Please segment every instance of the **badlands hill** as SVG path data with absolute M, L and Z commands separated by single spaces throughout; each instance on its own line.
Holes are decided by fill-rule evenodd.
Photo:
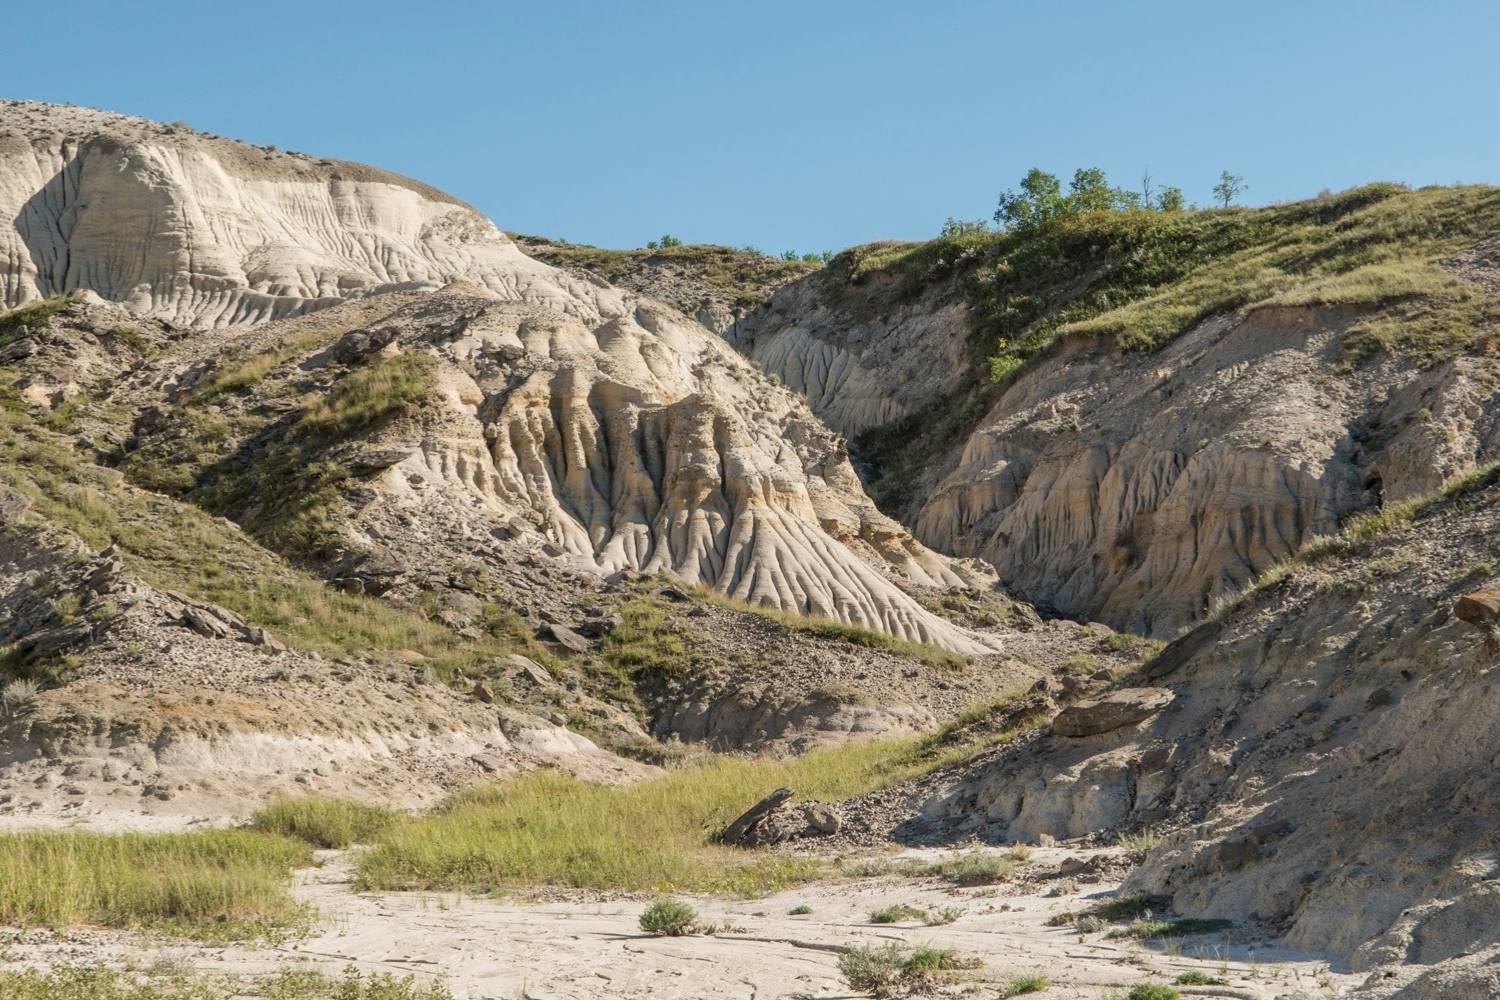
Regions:
M 519 245 L 458 200 L 389 173 L 87 109 L 0 102 L 0 604 L 0 816 L 34 823 L 241 816 L 271 793 L 312 789 L 417 806 L 490 777 L 556 767 L 595 781 L 632 782 L 712 751 L 797 751 L 857 736 L 926 731 L 935 771 L 834 804 L 835 823 L 779 812 L 762 831 L 846 846 L 1026 842 L 1129 847 L 1048 877 L 1062 896 L 1119 865 L 1144 907 L 1233 922 L 1240 932 L 1329 955 L 1376 997 L 1495 996 L 1493 728 L 1487 720 L 1500 600 L 1495 597 L 1500 190 L 1377 185 L 1268 209 L 1087 213 L 1032 230 L 854 247 L 816 270 L 712 247 L 614 253 L 526 237 Z
M 255 759 L 267 789 L 291 782 L 357 792 L 370 777 L 329 763 L 351 754 L 414 802 L 497 769 L 577 756 L 583 773 L 636 773 L 583 735 L 646 760 L 662 760 L 668 735 L 730 748 L 925 727 L 1037 674 L 1041 650 L 1094 648 L 1100 638 L 1071 623 L 1047 623 L 994 591 L 990 568 L 930 551 L 867 499 L 838 436 L 710 331 L 662 303 L 526 257 L 489 222 L 455 200 L 381 171 L 266 149 L 88 109 L 10 102 L 1 106 L 6 306 L 0 321 L 7 535 L 0 627 L 7 673 L 40 683 L 35 711 L 7 723 L 13 782 L 76 757 L 127 799 L 166 787 L 223 803 L 234 759 Z M 127 744 L 147 755 L 138 768 L 109 761 Z M 201 707 L 162 716 L 144 707 L 164 699 Z M 9 808 L 45 809 L 53 795 L 28 792 Z M 162 795 L 169 809 L 208 807 Z M 441 683 L 408 700 L 412 681 Z M 357 685 L 376 691 L 353 707 Z
M 939 551 L 979 558 L 998 568 L 1002 583 L 1042 606 L 1167 638 L 1316 536 L 1329 534 L 1351 513 L 1430 491 L 1447 477 L 1496 456 L 1500 438 L 1492 363 L 1500 297 L 1500 190 L 1487 187 L 1408 189 L 1386 183 L 1263 210 L 1097 213 L 1062 220 L 1040 233 L 972 233 L 919 244 L 879 244 L 848 250 L 824 270 L 778 289 L 767 306 L 735 326 L 735 344 L 764 370 L 805 395 L 813 411 L 846 436 L 877 502 Z

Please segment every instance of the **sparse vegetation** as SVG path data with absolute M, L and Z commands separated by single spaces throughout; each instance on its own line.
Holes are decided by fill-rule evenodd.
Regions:
M 1229 985 L 1229 980 L 1223 977 L 1215 976 L 1196 970 L 1192 970 L 1178 975 L 1175 980 L 1175 985 Z
M 958 970 L 973 967 L 976 963 L 961 959 L 954 950 L 922 945 L 914 949 L 893 942 L 875 947 L 860 945 L 848 947 L 840 956 L 838 962 L 839 971 L 850 988 L 880 998 L 913 992 L 939 983 Z
M 1118 839 L 1119 846 L 1128 851 L 1147 851 L 1153 849 L 1161 843 L 1163 838 L 1159 831 L 1149 829 L 1120 835 Z
M 30 709 L 40 692 L 40 686 L 37 681 L 31 678 L 18 678 L 6 683 L 0 690 L 0 708 L 6 717 L 18 717 Z
M 31 498 L 38 514 L 78 534 L 84 542 L 99 549 L 116 543 L 130 571 L 160 589 L 178 591 L 225 606 L 301 648 L 327 655 L 353 654 L 378 658 L 384 653 L 410 649 L 424 656 L 429 667 L 440 676 L 479 675 L 509 651 L 545 656 L 514 638 L 467 640 L 416 613 L 396 609 L 381 601 L 337 592 L 312 575 L 294 567 L 203 510 L 121 484 L 103 470 L 84 464 L 71 449 L 17 407 L 0 406 L 0 482 Z
M 307 846 L 280 836 L 233 830 L 183 834 L 107 834 L 78 831 L 46 831 L 0 834 L 0 923 L 12 926 L 63 928 L 85 925 L 150 929 L 209 939 L 239 939 L 278 935 L 305 925 L 308 915 L 289 893 L 291 869 L 312 863 Z
M 909 904 L 901 903 L 890 905 L 870 913 L 869 917 L 870 923 L 881 924 L 897 923 L 910 920 L 921 920 L 925 918 L 927 911 Z
M 678 936 L 693 933 L 696 928 L 698 917 L 696 910 L 688 904 L 672 899 L 657 899 L 648 906 L 639 919 L 639 924 L 642 930 L 650 934 L 661 936 Z
M 1000 997 L 1004 1000 L 1033 993 L 1044 992 L 1050 984 L 1048 977 L 1038 974 L 1026 974 L 1009 979 L 1001 988 Z
M 1500 484 L 1500 462 L 1492 462 L 1452 477 L 1432 493 L 1396 502 L 1350 517 L 1337 534 L 1314 537 L 1290 560 L 1274 565 L 1249 583 L 1241 592 L 1217 603 L 1211 613 L 1210 618 L 1222 618 L 1284 581 L 1294 577 L 1303 569 L 1331 559 L 1355 554 L 1405 528 L 1440 504 L 1462 499 Z M 1398 571 L 1410 564 L 1411 554 L 1403 556 L 1398 552 L 1381 560 L 1374 560 L 1363 570 L 1369 578 Z
M 1003 852 L 974 850 L 936 861 L 922 869 L 922 873 L 943 878 L 956 885 L 968 887 L 997 884 L 1008 881 L 1027 864 L 1030 851 L 1023 846 Z
M 67 296 L 54 296 L 25 304 L 0 315 L 0 346 L 19 339 L 45 331 L 54 317 L 68 308 L 74 300 Z
M 387 807 L 326 795 L 277 796 L 255 813 L 249 823 L 251 829 L 281 835 L 305 842 L 316 848 L 344 848 L 356 844 L 367 844 L 400 819 L 402 814 Z
M 1231 921 L 1219 919 L 1193 918 L 1182 918 L 1167 920 L 1153 919 L 1146 917 L 1134 921 L 1126 927 L 1111 931 L 1108 937 L 1113 938 L 1145 939 L 1183 937 L 1216 932 L 1227 929 L 1233 925 Z
M 1122 1000 L 1179 1000 L 1180 995 L 1178 991 L 1168 986 L 1159 984 L 1142 984 L 1131 988 L 1128 992 L 1121 994 Z

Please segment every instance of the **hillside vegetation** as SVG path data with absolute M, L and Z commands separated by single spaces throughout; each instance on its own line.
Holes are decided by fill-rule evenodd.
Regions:
M 915 244 L 870 244 L 836 256 L 827 273 L 828 282 L 885 289 L 866 309 L 913 297 L 937 280 L 956 279 L 999 376 L 1007 375 L 1063 335 L 1089 335 L 1111 339 L 1123 350 L 1152 351 L 1208 316 L 1269 306 L 1346 305 L 1364 311 L 1344 345 L 1351 360 L 1387 348 L 1430 361 L 1485 344 L 1488 326 L 1500 317 L 1500 299 L 1445 269 L 1442 263 L 1500 228 L 1500 188 L 1484 186 L 1409 188 L 1381 182 L 1305 201 L 1263 207 L 1167 211 L 1140 209 L 1090 211 L 1057 217 L 1033 228 L 997 232 L 978 228 Z

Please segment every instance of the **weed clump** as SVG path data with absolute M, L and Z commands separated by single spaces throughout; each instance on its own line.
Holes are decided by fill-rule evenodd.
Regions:
M 698 915 L 695 909 L 686 903 L 671 899 L 659 899 L 650 904 L 639 919 L 640 928 L 647 933 L 660 936 L 680 936 L 693 933 L 697 928 Z

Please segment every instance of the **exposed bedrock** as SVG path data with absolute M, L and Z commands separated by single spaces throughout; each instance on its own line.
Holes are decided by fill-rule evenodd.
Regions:
M 142 314 L 198 327 L 250 323 L 292 315 L 353 297 L 396 288 L 437 288 L 461 276 L 499 294 L 593 315 L 591 284 L 534 262 L 476 211 L 428 186 L 374 168 L 252 146 L 93 109 L 16 101 L 0 104 L 0 307 L 8 308 L 46 296 L 89 290 Z
M 988 585 L 994 578 L 984 566 L 940 556 L 919 543 L 864 496 L 839 439 L 811 416 L 796 396 L 764 379 L 716 338 L 671 311 L 646 303 L 596 328 L 541 307 L 445 294 L 392 315 L 385 322 L 410 332 L 392 348 L 436 351 L 440 405 L 417 429 L 403 424 L 389 429 L 392 454 L 406 454 L 372 480 L 389 501 L 369 508 L 383 517 L 398 511 L 435 521 L 487 515 L 541 536 L 553 556 L 591 573 L 666 572 L 761 606 L 827 617 L 973 653 L 990 652 L 990 644 L 928 611 L 901 588 Z
M 1495 782 L 1494 716 L 1500 709 L 1494 650 L 1482 632 L 1452 610 L 1477 581 L 1493 575 L 1493 542 L 1500 510 L 1493 490 L 1479 506 L 1459 502 L 1351 558 L 1309 566 L 1181 646 L 1182 656 L 1169 648 L 1144 672 L 1176 695 L 1157 715 L 1090 736 L 1039 735 L 1028 745 L 1000 754 L 933 796 L 924 814 L 948 819 L 957 834 L 1028 840 L 1165 826 L 1172 831 L 1130 879 L 1125 890 L 1170 895 L 1178 913 L 1263 921 L 1283 932 L 1288 945 L 1348 955 L 1356 971 L 1406 963 L 1430 964 L 1500 946 L 1493 915 L 1500 870 L 1494 833 L 1500 802 Z
M 905 508 L 894 511 L 920 539 L 940 551 L 983 559 L 997 568 L 1002 582 L 1035 602 L 1120 627 L 1168 637 L 1318 534 L 1331 533 L 1350 512 L 1423 492 L 1500 450 L 1500 401 L 1469 358 L 1422 370 L 1386 356 L 1348 370 L 1340 336 L 1354 316 L 1331 308 L 1297 308 L 1210 319 L 1154 354 L 1126 354 L 1091 340 L 1063 341 L 1021 372 L 971 431 L 935 445 Z M 871 320 L 829 307 L 813 277 L 780 290 L 769 307 L 745 323 L 739 345 L 764 368 L 806 395 L 814 412 L 849 434 L 899 419 L 952 393 L 951 406 L 963 406 L 971 347 L 962 309 L 940 288 Z

